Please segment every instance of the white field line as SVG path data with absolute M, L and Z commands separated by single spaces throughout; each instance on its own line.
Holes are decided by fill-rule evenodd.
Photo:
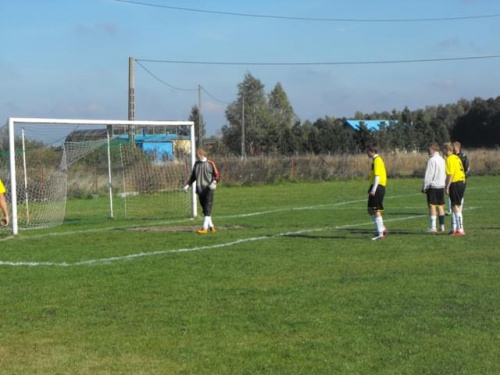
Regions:
M 229 247 L 250 242 L 261 241 L 283 237 L 323 231 L 330 231 L 374 224 L 370 221 L 356 224 L 331 227 L 311 228 L 298 231 L 281 233 L 241 239 L 234 241 L 219 244 L 204 246 L 200 246 L 168 250 L 163 250 L 148 252 L 144 252 L 122 256 L 105 258 L 94 259 L 70 263 L 66 262 L 38 262 L 34 261 L 28 262 L 20 262 L 0 261 L 0 266 L 25 267 L 66 267 L 85 266 L 97 264 L 103 264 L 146 257 L 157 256 L 174 253 L 178 253 L 210 250 Z M 408 220 L 419 218 L 427 215 L 423 214 L 388 220 L 384 222 L 392 222 Z
M 143 225 L 129 225 L 100 228 L 75 231 L 52 233 L 22 237 L 10 236 L 0 239 L 0 242 L 3 242 L 15 239 L 20 240 L 25 240 L 38 239 L 46 237 L 72 235 L 86 233 L 92 233 L 131 228 L 148 227 L 162 225 L 166 225 L 184 223 L 192 221 L 194 219 L 179 219 L 181 220 L 164 221 L 160 221 Z M 325 209 L 366 202 L 366 198 L 359 200 L 347 201 L 328 204 L 310 206 L 286 208 L 242 214 L 230 215 L 223 215 L 217 217 L 221 219 L 230 218 L 242 218 L 270 214 L 289 211 L 321 209 Z M 396 196 L 389 196 L 385 198 L 387 200 L 408 197 L 422 194 L 415 193 Z M 498 189 L 498 186 L 487 186 L 482 188 L 483 190 L 490 188 Z M 466 191 L 479 189 L 475 187 L 469 187 Z M 417 207 L 401 207 L 405 209 L 413 209 Z M 366 207 L 357 207 L 357 209 L 366 209 Z M 425 202 L 423 206 L 425 208 Z
M 90 229 L 75 231 L 48 233 L 23 237 L 10 236 L 0 239 L 0 243 L 14 239 L 26 241 L 26 240 L 37 239 L 48 237 L 62 236 L 79 234 L 103 232 L 121 229 L 147 227 L 162 225 L 168 225 L 184 223 L 192 221 L 194 219 L 178 219 L 180 220 L 164 221 L 160 221 L 143 225 L 131 225 L 117 226 L 102 228 Z M 346 201 L 335 203 L 318 205 L 299 207 L 288 207 L 273 210 L 261 211 L 250 213 L 230 215 L 221 215 L 216 217 L 220 219 L 231 218 L 242 218 L 290 211 L 309 210 L 334 208 L 335 207 L 366 202 L 366 199 L 361 200 Z M 403 195 L 386 197 L 386 200 L 412 196 L 417 194 L 409 194 L 407 195 Z M 360 207 L 360 209 L 366 209 L 366 207 Z
M 38 262 L 34 261 L 28 262 L 20 262 L 0 261 L 0 266 L 35 267 L 43 266 L 50 267 L 69 267 L 108 263 L 139 258 L 175 253 L 209 250 L 233 246 L 248 242 L 259 241 L 294 235 L 324 231 L 335 230 L 368 225 L 373 225 L 372 221 L 333 227 L 311 228 L 293 232 L 287 232 L 243 239 L 225 243 L 207 246 L 145 252 L 116 257 L 92 259 L 90 260 L 70 263 L 66 262 Z M 221 216 L 227 218 L 238 218 L 294 210 L 308 210 L 332 207 L 336 207 L 355 203 L 366 202 L 366 199 L 360 200 L 350 201 L 321 205 L 290 208 L 285 208 L 276 210 L 264 211 L 246 214 Z M 70 234 L 106 231 L 107 230 L 138 226 L 125 226 L 123 227 L 108 228 L 60 233 L 60 235 L 65 234 Z M 416 219 L 427 215 L 425 213 L 420 215 L 414 215 L 402 218 L 383 220 L 386 222 L 393 222 Z M 392 199 L 416 195 L 414 193 L 409 195 L 404 195 L 388 197 L 388 199 Z M 26 237 L 29 238 L 37 238 L 56 235 L 58 234 L 47 234 L 43 235 Z M 191 220 L 189 219 L 176 221 L 162 223 L 177 223 Z M 478 207 L 470 207 L 465 210 L 472 210 Z M 7 239 L 14 238 L 9 236 Z

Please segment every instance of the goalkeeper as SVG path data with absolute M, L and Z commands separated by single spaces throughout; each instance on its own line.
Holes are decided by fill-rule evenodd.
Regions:
M 2 212 L 3 216 L 2 215 L 1 225 L 5 227 L 6 226 L 8 226 L 9 222 L 9 213 L 7 207 L 6 199 L 5 196 L 6 190 L 4 185 L 1 179 L 0 180 L 0 208 Z
M 200 204 L 203 210 L 204 218 L 203 227 L 196 232 L 199 234 L 207 234 L 209 231 L 215 233 L 216 229 L 212 221 L 211 214 L 216 186 L 220 176 L 217 166 L 213 161 L 208 159 L 204 150 L 200 148 L 196 151 L 197 162 L 196 160 L 192 170 L 191 176 L 184 187 L 184 191 L 187 192 L 192 184 L 196 181 L 196 194 L 198 195 Z

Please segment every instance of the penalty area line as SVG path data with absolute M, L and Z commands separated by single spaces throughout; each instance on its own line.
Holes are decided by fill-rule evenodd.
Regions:
M 190 219 L 184 219 L 165 221 L 157 221 L 142 225 L 134 225 L 112 226 L 104 228 L 100 228 L 80 230 L 64 232 L 47 233 L 43 234 L 24 237 L 11 236 L 0 239 L 0 242 L 3 242 L 17 239 L 21 241 L 36 240 L 41 238 L 63 236 L 81 234 L 103 232 L 117 230 L 122 230 L 130 228 L 142 227 L 146 228 L 151 226 L 166 225 L 183 223 L 192 221 L 194 219 L 188 218 Z M 366 199 L 362 199 L 358 200 L 354 200 L 308 206 L 296 207 L 286 207 L 273 210 L 259 211 L 247 213 L 230 215 L 221 215 L 217 217 L 220 219 L 226 219 L 243 218 L 277 213 L 294 211 L 337 208 L 342 206 L 346 206 L 366 202 Z M 407 194 L 388 197 L 385 199 L 395 199 L 416 195 L 418 194 Z
M 83 266 L 87 266 L 99 264 L 108 264 L 120 261 L 124 261 L 142 258 L 169 254 L 211 250 L 230 247 L 251 242 L 261 241 L 290 236 L 294 236 L 306 233 L 310 233 L 337 230 L 369 225 L 373 225 L 372 221 L 360 223 L 333 227 L 310 228 L 297 231 L 292 231 L 280 233 L 240 239 L 233 241 L 218 244 L 185 248 L 147 252 L 143 252 L 121 256 L 93 259 L 76 262 L 42 262 L 30 261 L 22 262 L 0 261 L 0 266 L 21 267 L 56 267 L 61 268 Z M 425 213 L 421 215 L 415 215 L 402 218 L 384 220 L 387 222 L 394 222 L 414 219 L 426 216 Z

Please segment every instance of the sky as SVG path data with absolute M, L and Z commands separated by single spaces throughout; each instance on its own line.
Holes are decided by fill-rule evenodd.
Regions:
M 248 72 L 262 83 L 267 94 L 280 82 L 299 120 L 315 122 L 320 117 L 353 117 L 356 110 L 365 113 L 419 108 L 455 102 L 460 99 L 487 98 L 500 96 L 500 58 L 445 60 L 453 58 L 500 56 L 500 0 L 254 0 L 250 1 L 156 0 L 119 1 L 115 0 L 0 0 L 0 123 L 5 123 L 9 117 L 28 117 L 126 120 L 128 115 L 128 74 L 130 57 L 134 58 L 135 120 L 187 120 L 193 106 L 198 104 L 198 86 L 202 86 L 201 105 L 208 136 L 219 135 L 221 127 L 227 124 L 225 113 L 227 105 L 237 99 L 237 88 Z M 186 62 L 219 62 L 239 64 L 187 64 Z M 254 65 L 257 63 L 278 63 L 274 65 Z M 387 63 L 391 61 L 414 61 L 403 63 Z

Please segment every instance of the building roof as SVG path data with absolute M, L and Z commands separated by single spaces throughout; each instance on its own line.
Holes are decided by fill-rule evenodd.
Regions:
M 366 127 L 370 130 L 377 130 L 383 125 L 388 126 L 393 123 L 397 123 L 397 120 L 378 119 L 376 120 L 361 120 L 349 119 L 351 120 L 346 120 L 346 123 L 356 130 L 359 130 L 361 125 L 367 126 Z

